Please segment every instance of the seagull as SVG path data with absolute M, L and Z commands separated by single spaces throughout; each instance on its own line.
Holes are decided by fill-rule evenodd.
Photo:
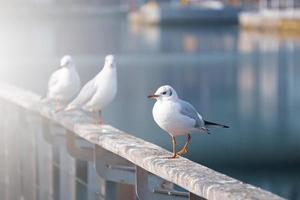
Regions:
M 117 91 L 117 73 L 116 64 L 114 60 L 114 55 L 107 55 L 105 59 L 105 63 L 103 69 L 91 80 L 85 84 L 78 95 L 67 107 L 64 111 L 69 111 L 81 108 L 82 109 L 93 113 L 95 117 L 99 119 L 101 125 L 103 122 L 101 112 L 105 107 L 113 101 L 116 95 Z
M 220 124 L 207 121 L 202 118 L 202 117 L 191 104 L 187 102 L 180 99 L 177 94 L 175 90 L 169 85 L 165 85 L 158 88 L 154 95 L 148 95 L 148 98 L 157 100 L 154 106 L 152 111 L 153 117 L 158 126 L 168 133 L 169 133 L 172 139 L 173 151 L 173 156 L 169 158 L 175 158 L 188 152 L 187 148 L 190 142 L 191 138 L 190 133 L 196 131 L 210 133 L 208 128 L 212 127 L 216 127 L 229 128 L 228 126 Z M 181 135 L 186 135 L 187 137 L 186 142 L 182 149 L 176 153 L 176 137 Z
M 81 85 L 80 77 L 79 76 L 76 69 L 75 64 L 71 56 L 70 55 L 66 55 L 64 56 L 63 56 L 60 62 L 60 68 L 52 73 L 52 74 L 49 79 L 48 83 L 47 100 L 55 100 L 56 102 L 56 107 L 57 111 L 61 109 L 61 103 L 64 102 L 68 102 L 72 100 L 78 93 L 80 89 Z

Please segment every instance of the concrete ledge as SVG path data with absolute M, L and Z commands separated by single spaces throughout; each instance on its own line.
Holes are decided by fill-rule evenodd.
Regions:
M 79 111 L 67 113 L 55 113 L 52 106 L 41 101 L 41 97 L 31 92 L 11 85 L 6 83 L 0 82 L 0 98 L 27 110 L 41 115 L 48 119 L 56 122 L 62 126 L 88 141 L 116 154 L 138 166 L 156 175 L 176 184 L 185 189 L 201 197 L 214 200 L 251 199 L 264 199 L 273 200 L 282 198 L 269 192 L 245 183 L 239 181 L 184 158 L 172 159 L 165 159 L 172 153 L 158 146 L 128 134 L 108 125 L 101 126 L 91 123 L 91 118 L 82 112 Z

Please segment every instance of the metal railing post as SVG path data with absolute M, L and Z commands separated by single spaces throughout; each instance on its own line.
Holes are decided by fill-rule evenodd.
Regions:
M 134 165 L 130 162 L 117 155 L 110 152 L 96 145 L 95 146 L 95 166 L 97 173 L 105 182 L 105 189 L 104 194 L 106 199 L 111 200 L 118 199 L 122 199 L 121 196 L 125 194 L 117 194 L 120 190 L 124 185 L 122 184 L 134 185 L 135 171 Z M 134 187 L 131 188 L 134 189 Z
M 189 198 L 189 193 L 187 192 L 182 191 L 178 191 L 173 188 L 173 184 L 158 177 L 153 175 L 139 166 L 136 166 L 136 194 L 139 200 L 151 200 L 155 199 L 168 200 L 188 200 Z

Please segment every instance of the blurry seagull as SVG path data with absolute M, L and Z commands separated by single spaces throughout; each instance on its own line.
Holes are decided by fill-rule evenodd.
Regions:
M 114 60 L 114 55 L 107 55 L 105 59 L 105 63 L 103 68 L 93 79 L 86 83 L 84 87 L 83 87 L 78 95 L 67 107 L 65 111 L 75 110 L 80 108 L 87 111 L 91 112 L 100 120 L 100 124 L 103 123 L 101 112 L 105 107 L 113 101 L 116 95 L 117 91 L 117 75 L 116 64 Z
M 81 85 L 80 78 L 76 70 L 74 62 L 71 56 L 70 55 L 66 55 L 64 56 L 63 56 L 60 62 L 60 68 L 54 72 L 52 74 L 49 79 L 48 83 L 47 100 L 55 100 L 56 102 L 56 109 L 57 111 L 61 109 L 61 103 L 67 103 L 71 101 L 78 93 L 80 89 Z
M 170 134 L 172 139 L 173 149 L 173 156 L 170 158 L 175 158 L 180 155 L 187 153 L 187 147 L 191 139 L 190 133 L 193 131 L 200 131 L 208 133 L 208 128 L 212 127 L 216 127 L 229 128 L 228 126 L 215 123 L 204 120 L 202 117 L 191 104 L 178 98 L 176 91 L 170 86 L 166 85 L 158 88 L 154 95 L 148 95 L 148 98 L 157 100 L 154 106 L 152 111 L 155 122 L 164 130 Z M 180 135 L 186 135 L 187 137 L 186 143 L 180 151 L 176 153 L 176 139 L 175 137 Z

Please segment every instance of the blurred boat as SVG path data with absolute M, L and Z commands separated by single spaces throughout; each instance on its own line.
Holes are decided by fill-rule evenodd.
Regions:
M 259 9 L 246 11 L 240 14 L 239 19 L 240 24 L 242 28 L 261 31 L 273 31 L 280 32 L 286 34 L 290 34 L 299 35 L 300 29 L 300 1 L 298 0 L 281 1 L 275 0 L 262 0 L 259 5 Z
M 184 24 L 191 23 L 214 24 L 238 24 L 238 16 L 242 9 L 240 6 L 230 6 L 225 4 L 220 1 L 214 0 L 204 0 L 200 1 L 198 0 L 190 1 L 186 0 L 182 0 L 179 2 L 162 3 L 158 3 L 155 1 L 150 1 L 139 8 L 138 10 L 130 12 L 128 16 L 128 20 L 132 23 L 151 24 Z

